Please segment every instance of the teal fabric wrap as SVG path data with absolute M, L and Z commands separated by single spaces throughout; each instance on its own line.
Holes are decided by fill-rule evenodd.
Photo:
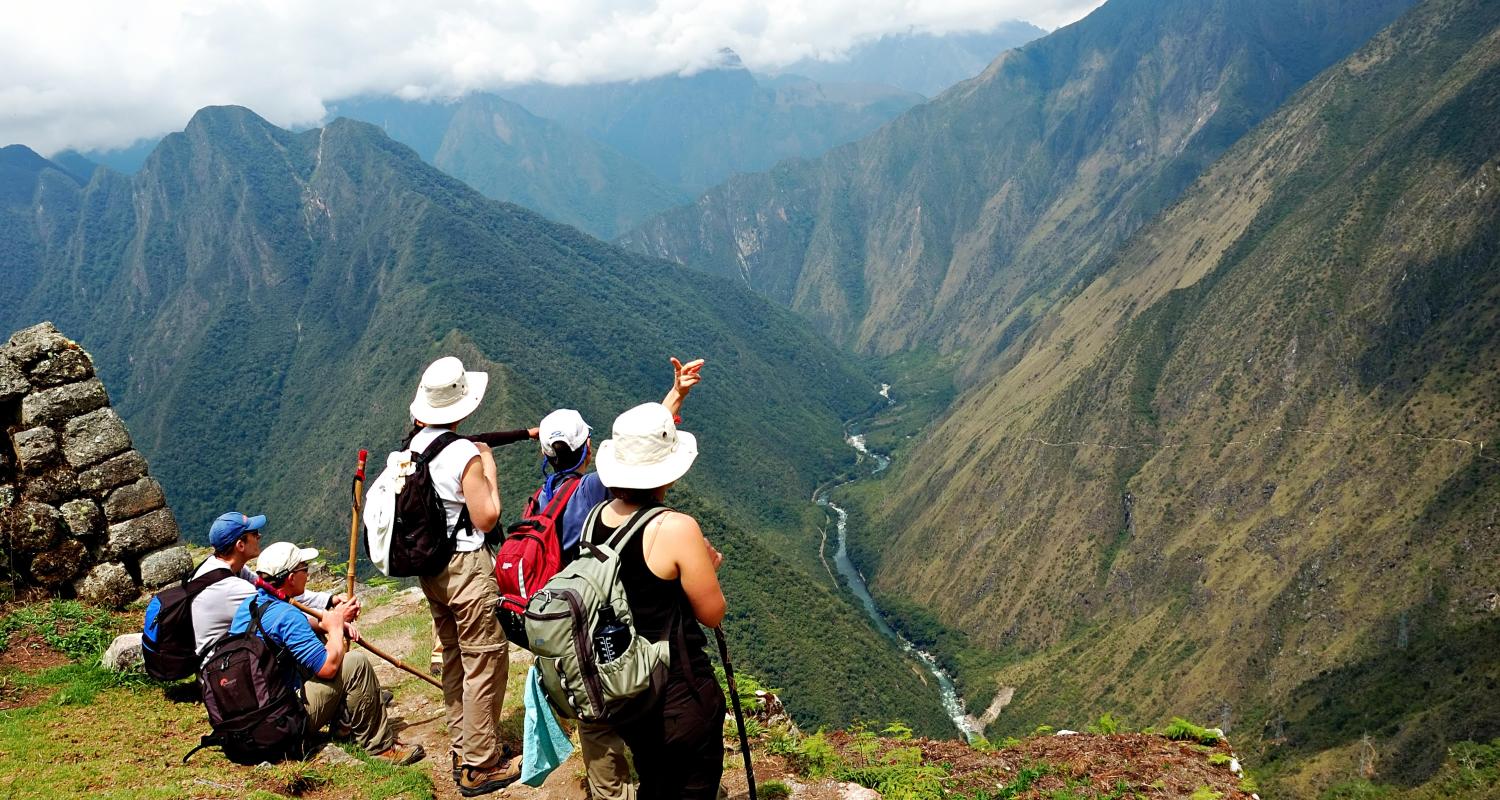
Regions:
M 540 787 L 550 773 L 569 757 L 573 749 L 573 745 L 557 720 L 543 693 L 538 670 L 533 665 L 529 670 L 525 681 L 524 702 L 524 722 L 521 782 L 531 787 Z

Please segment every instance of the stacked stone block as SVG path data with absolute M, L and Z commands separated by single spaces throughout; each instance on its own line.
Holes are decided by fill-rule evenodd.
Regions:
M 47 322 L 15 333 L 0 350 L 0 518 L 0 579 L 24 590 L 61 596 L 74 595 L 94 604 L 118 607 L 136 598 L 142 589 L 155 590 L 177 579 L 192 565 L 160 485 L 149 475 L 145 459 L 134 448 L 127 428 L 112 408 L 89 355 Z

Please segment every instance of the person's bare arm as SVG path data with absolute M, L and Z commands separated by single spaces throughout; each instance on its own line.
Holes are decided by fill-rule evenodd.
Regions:
M 707 543 L 696 520 L 685 514 L 670 512 L 661 518 L 647 558 L 648 567 L 654 574 L 666 580 L 678 577 L 698 621 L 710 627 L 718 627 L 726 613 L 726 602 L 715 573 L 723 558 Z
M 704 359 L 697 359 L 684 364 L 675 357 L 670 358 L 674 371 L 674 380 L 673 385 L 666 395 L 662 402 L 674 417 L 679 416 L 682 404 L 690 392 L 702 379 L 701 370 L 705 363 Z
M 469 461 L 462 475 L 462 485 L 471 523 L 476 531 L 491 531 L 498 522 L 501 511 L 501 502 L 498 494 L 497 475 L 492 453 L 488 446 L 479 444 L 479 456 Z

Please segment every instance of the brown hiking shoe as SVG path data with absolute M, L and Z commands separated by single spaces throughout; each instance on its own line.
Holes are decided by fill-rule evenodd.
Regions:
M 486 769 L 475 768 L 466 765 L 462 767 L 462 775 L 458 783 L 459 792 L 467 798 L 497 791 L 508 786 L 519 778 L 521 759 L 517 757 L 502 762 L 494 767 Z
M 372 757 L 396 766 L 408 766 L 416 763 L 425 757 L 425 751 L 420 744 L 410 745 L 397 742 L 386 750 Z

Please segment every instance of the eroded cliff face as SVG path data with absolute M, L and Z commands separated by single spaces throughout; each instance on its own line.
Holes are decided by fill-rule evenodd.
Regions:
M 96 374 L 91 356 L 47 321 L 14 334 L 0 350 L 0 544 L 0 578 L 14 594 L 74 595 L 98 605 L 121 606 L 137 597 L 142 587 L 154 590 L 180 577 L 192 564 L 160 484 L 149 476 L 146 460 L 134 447 L 123 420 L 110 406 L 108 393 Z

